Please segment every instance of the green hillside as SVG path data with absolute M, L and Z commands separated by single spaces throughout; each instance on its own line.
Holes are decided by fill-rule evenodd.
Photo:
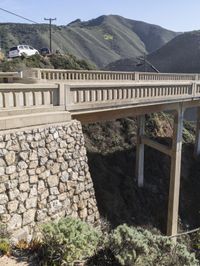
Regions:
M 191 73 L 200 73 L 200 31 L 192 31 L 179 35 L 159 49 L 153 52 L 147 56 L 148 61 L 150 61 L 160 72 Z M 142 66 L 137 66 L 139 60 L 133 57 L 131 58 L 121 59 L 111 63 L 107 65 L 105 69 L 113 70 L 130 71 L 145 71 L 144 65 Z M 146 71 L 152 71 L 153 71 L 147 64 Z
M 157 51 L 148 56 L 148 59 L 157 67 L 158 67 L 161 72 L 175 72 L 200 73 L 200 31 L 195 31 L 189 32 L 176 37 L 175 39 L 168 43 Z
M 66 26 L 53 26 L 52 36 L 53 40 L 53 49 L 64 53 L 68 52 L 76 56 L 80 59 L 85 59 L 95 64 L 99 67 L 103 67 L 111 62 L 122 58 L 131 57 L 136 57 L 145 53 L 148 54 L 158 49 L 179 34 L 154 25 L 128 19 L 119 16 L 111 15 L 109 16 L 102 16 L 86 22 L 81 22 L 79 19 Z M 0 24 L 0 34 L 2 42 L 2 47 L 4 51 L 8 51 L 9 48 L 20 43 L 24 43 L 29 44 L 38 49 L 49 46 L 49 26 L 45 24 L 36 25 L 26 24 Z

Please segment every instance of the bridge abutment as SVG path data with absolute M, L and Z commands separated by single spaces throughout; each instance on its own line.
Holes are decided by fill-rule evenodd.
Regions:
M 66 216 L 78 217 L 85 221 L 92 223 L 98 221 L 99 217 L 93 185 L 88 166 L 84 138 L 80 122 L 73 120 L 68 122 L 27 128 L 0 132 L 0 222 L 6 224 L 8 230 L 13 236 L 16 241 L 22 239 L 29 239 L 38 225 L 50 220 Z

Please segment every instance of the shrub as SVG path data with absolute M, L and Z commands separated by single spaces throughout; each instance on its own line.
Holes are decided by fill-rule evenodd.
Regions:
M 194 255 L 188 252 L 187 248 L 183 245 L 179 244 L 175 245 L 173 241 L 169 238 L 157 235 L 152 234 L 150 231 L 139 228 L 128 227 L 128 226 L 124 224 L 117 227 L 110 236 L 108 245 L 109 245 L 114 255 L 121 265 L 126 266 L 133 266 L 158 265 L 162 266 L 167 265 L 179 265 L 192 266 L 199 265 Z
M 9 254 L 11 249 L 11 247 L 10 243 L 8 239 L 9 239 L 9 235 L 7 231 L 7 228 L 5 224 L 0 223 L 0 254 Z
M 81 260 L 93 255 L 97 247 L 101 235 L 99 231 L 98 231 L 81 220 L 67 217 L 61 219 L 57 222 L 51 222 L 43 226 L 42 230 L 43 236 L 43 248 L 42 246 L 43 253 L 43 257 L 47 265 L 60 265 L 63 263 L 67 263 L 67 265 L 73 265 L 73 261 L 77 260 Z
M 0 238 L 0 252 L 2 255 L 7 254 L 11 253 L 10 252 L 11 247 L 8 239 L 6 238 Z

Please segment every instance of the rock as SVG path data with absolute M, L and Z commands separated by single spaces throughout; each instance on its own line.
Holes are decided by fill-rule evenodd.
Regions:
M 7 166 L 6 165 L 6 161 L 5 163 L 4 159 L 0 158 L 0 168 L 3 167 Z
M 38 210 L 36 214 L 36 220 L 38 221 L 42 221 L 43 222 L 47 216 L 47 209 L 42 209 L 44 210 Z
M 42 166 L 46 164 L 48 160 L 48 157 L 43 157 L 39 159 L 39 164 Z
M 25 242 L 29 243 L 30 239 L 29 231 L 27 227 L 23 227 L 25 228 L 21 228 L 14 232 L 14 234 L 12 234 L 11 238 L 11 242 L 13 245 L 17 245 L 19 242 L 20 241 L 27 241 Z
M 43 193 L 46 188 L 45 187 L 44 181 L 43 180 L 39 180 L 38 185 L 38 192 L 39 194 Z
M 57 187 L 54 187 L 50 188 L 50 194 L 53 195 L 58 195 L 59 193 L 58 188 Z
M 15 172 L 16 170 L 16 166 L 15 165 L 11 165 L 11 166 L 6 167 L 6 174 L 10 175 L 11 174 Z
M 12 200 L 13 200 L 18 197 L 19 193 L 20 193 L 18 189 L 16 188 L 12 190 L 10 190 L 8 194 L 9 194 L 9 199 Z
M 38 176 L 37 175 L 33 175 L 31 176 L 30 177 L 30 184 L 33 184 L 38 183 Z
M 0 193 L 2 193 L 6 191 L 6 187 L 4 183 L 0 183 Z
M 6 214 L 6 209 L 4 205 L 0 205 L 0 215 L 4 214 L 5 212 Z
M 12 201 L 8 202 L 7 208 L 8 208 L 9 213 L 17 212 L 16 211 L 18 207 L 19 203 L 17 200 Z
M 17 167 L 17 171 L 19 171 L 19 172 L 23 170 L 28 168 L 28 166 L 26 162 L 22 161 L 20 161 L 19 163 L 18 161 Z
M 35 217 L 36 211 L 35 209 L 29 209 L 28 211 L 23 214 L 23 226 L 31 223 L 35 221 Z
M 20 203 L 17 211 L 18 214 L 22 214 L 26 211 L 26 207 L 25 209 L 24 204 Z
M 33 198 L 28 198 L 25 203 L 26 209 L 36 208 L 37 206 L 37 197 L 31 197 Z
M 0 176 L 3 176 L 5 172 L 5 167 L 0 167 Z
M 58 200 L 54 200 L 50 202 L 48 207 L 48 211 L 49 215 L 51 215 L 57 212 L 59 212 L 62 207 L 62 203 Z
M 59 135 L 57 131 L 53 134 L 53 136 L 55 140 L 58 139 Z
M 49 176 L 47 180 L 49 187 L 53 187 L 58 186 L 59 181 L 58 176 L 54 175 L 50 175 L 52 176 Z
M 30 182 L 28 182 L 20 184 L 19 189 L 19 190 L 23 192 L 28 191 L 29 191 L 30 188 L 29 183 Z
M 60 169 L 60 165 L 58 163 L 54 163 L 50 168 L 50 170 L 53 175 L 59 173 Z
M 37 151 L 33 150 L 34 151 L 31 151 L 29 155 L 29 159 L 30 161 L 34 161 L 38 160 L 38 155 Z
M 21 215 L 17 214 L 13 214 L 13 215 L 10 220 L 8 224 L 7 230 L 11 232 L 15 230 L 20 228 L 22 224 L 22 219 Z
M 63 201 L 66 200 L 67 196 L 67 193 L 63 193 L 58 195 L 58 199 L 59 201 Z
M 36 161 L 31 161 L 29 164 L 29 169 L 36 169 L 36 167 L 37 167 L 39 163 L 38 160 Z
M 19 177 L 19 182 L 20 184 L 28 181 L 29 178 L 28 175 L 24 175 Z
M 46 157 L 49 153 L 47 149 L 45 148 L 38 148 L 38 156 L 41 157 Z
M 24 161 L 26 161 L 28 158 L 29 152 L 20 152 L 19 154 L 19 158 L 23 160 Z
M 9 214 L 2 214 L 1 213 L 0 218 L 1 223 L 5 223 L 4 224 L 6 223 L 6 225 L 9 221 L 11 217 L 11 215 Z
M 65 171 L 66 172 L 62 172 L 62 174 L 60 178 L 62 182 L 67 182 L 69 178 L 69 173 Z
M 0 204 L 4 205 L 5 204 L 8 202 L 8 196 L 5 194 L 0 194 Z
M 45 171 L 39 175 L 39 178 L 46 180 L 48 176 L 49 178 L 50 174 L 50 170 L 47 170 Z
M 85 209 L 79 211 L 79 217 L 84 220 L 86 219 L 87 215 L 87 208 L 83 208 Z
M 20 193 L 18 197 L 19 201 L 24 202 L 28 197 L 28 193 L 26 192 L 22 193 Z
M 34 185 L 30 188 L 29 197 L 33 197 L 38 195 L 37 185 Z
M 45 189 L 41 195 L 40 198 L 42 200 L 47 199 L 47 198 L 49 195 L 49 190 L 47 189 Z
M 13 189 L 17 187 L 18 185 L 18 180 L 15 179 L 7 182 L 5 182 L 6 189 L 12 190 Z

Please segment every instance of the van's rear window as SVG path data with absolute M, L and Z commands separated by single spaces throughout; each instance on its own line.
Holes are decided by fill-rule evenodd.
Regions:
M 9 49 L 11 50 L 9 51 L 17 50 L 17 47 L 13 47 Z

